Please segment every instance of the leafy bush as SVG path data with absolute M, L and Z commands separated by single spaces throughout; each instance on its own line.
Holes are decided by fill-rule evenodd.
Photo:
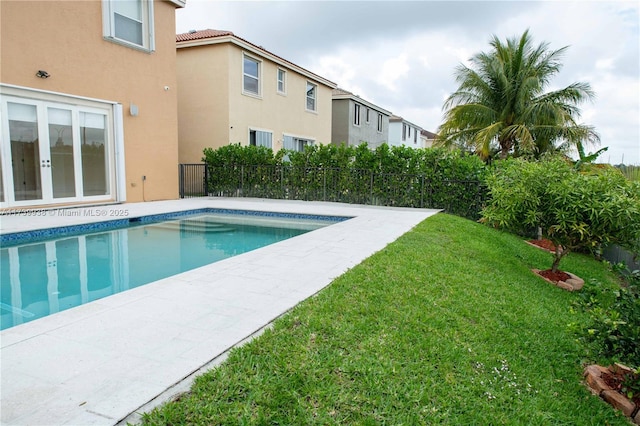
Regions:
M 242 146 L 238 143 L 224 146 L 217 149 L 205 148 L 203 152 L 204 154 L 202 161 L 210 165 L 225 166 L 233 166 L 245 164 L 258 165 L 272 165 L 276 163 L 273 151 L 269 148 L 258 146 Z
M 461 216 L 477 219 L 484 200 L 485 189 L 481 181 L 487 172 L 485 165 L 478 157 L 444 149 L 415 149 L 384 144 L 371 151 L 365 143 L 358 146 L 334 145 L 309 145 L 301 152 L 282 150 L 274 154 L 271 150 L 262 147 L 231 145 L 214 150 L 206 148 L 204 160 L 209 168 L 208 192 L 218 195 L 317 200 L 398 206 L 440 208 Z
M 589 282 L 582 290 L 578 303 L 579 307 L 588 312 L 590 321 L 581 325 L 571 324 L 579 334 L 579 338 L 592 346 L 596 357 L 604 357 L 607 362 L 619 362 L 632 367 L 640 367 L 640 271 L 636 271 L 625 276 L 626 283 L 618 288 L 608 288 L 596 281 Z M 630 384 L 630 390 L 635 385 Z
M 595 251 L 608 244 L 618 244 L 636 251 L 640 240 L 640 184 L 628 181 L 619 171 L 608 167 L 589 173 L 579 173 L 566 160 L 559 158 L 552 158 L 537 162 L 527 162 L 523 160 L 509 160 L 499 163 L 487 180 L 491 198 L 482 214 L 482 220 L 491 225 L 522 233 L 528 232 L 532 229 L 540 228 L 544 236 L 553 242 L 557 248 L 551 269 L 557 271 L 561 259 L 572 251 L 583 249 Z

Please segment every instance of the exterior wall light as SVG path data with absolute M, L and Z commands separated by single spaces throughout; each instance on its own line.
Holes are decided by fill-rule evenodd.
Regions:
M 50 74 L 46 71 L 42 70 L 38 70 L 36 74 L 37 77 L 45 79 L 50 77 Z
M 133 103 L 130 103 L 130 107 L 129 111 L 131 116 L 138 116 L 139 112 L 139 109 L 137 105 Z

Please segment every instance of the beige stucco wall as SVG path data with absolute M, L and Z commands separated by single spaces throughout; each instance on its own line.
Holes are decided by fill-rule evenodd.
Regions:
M 249 129 L 273 132 L 273 151 L 281 150 L 283 134 L 312 139 L 319 143 L 331 143 L 331 104 L 332 88 L 307 78 L 291 69 L 284 68 L 287 73 L 286 95 L 277 93 L 277 64 L 264 57 L 248 51 L 249 56 L 262 61 L 261 97 L 242 94 L 242 83 L 243 49 L 231 43 L 222 43 L 178 49 L 179 122 L 180 162 L 200 162 L 204 147 L 216 148 L 231 143 L 249 144 Z M 306 84 L 308 80 L 318 85 L 317 112 L 306 111 Z
M 228 84 L 229 66 L 228 68 L 230 47 L 227 43 L 218 45 L 202 46 L 185 49 L 178 49 L 177 71 L 178 85 L 179 163 L 200 163 L 203 156 L 203 148 L 208 147 L 216 147 L 225 145 L 229 143 L 229 95 Z
M 102 5 L 99 0 L 75 1 L 25 1 L 1 0 L 0 5 L 0 45 L 1 49 L 0 79 L 2 83 L 118 102 L 122 104 L 125 112 L 123 117 L 126 179 L 126 202 L 143 201 L 142 175 L 147 177 L 144 187 L 145 201 L 178 198 L 177 89 L 175 65 L 175 5 L 165 1 L 155 1 L 154 8 L 156 52 L 148 53 L 103 40 Z M 139 116 L 133 117 L 128 113 L 130 102 L 139 107 Z M 46 80 L 35 77 L 36 70 L 45 70 L 52 76 Z

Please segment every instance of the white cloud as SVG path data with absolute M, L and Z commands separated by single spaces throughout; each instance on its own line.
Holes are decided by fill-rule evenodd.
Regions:
M 291 61 L 335 82 L 340 86 L 431 131 L 435 131 L 441 120 L 443 102 L 457 87 L 454 76 L 455 68 L 478 52 L 490 50 L 489 41 L 494 34 L 502 40 L 519 35 L 528 27 L 536 45 L 546 41 L 553 50 L 569 46 L 562 59 L 563 68 L 550 85 L 550 91 L 578 81 L 589 82 L 598 95 L 593 104 L 583 105 L 583 121 L 596 127 L 602 138 L 602 146 L 609 146 L 608 155 L 612 162 L 619 162 L 624 153 L 625 162 L 640 164 L 640 107 L 638 98 L 640 75 L 640 13 L 637 1 L 537 1 L 517 2 L 495 1 L 379 1 L 371 2 L 355 1 L 237 2 L 189 0 L 186 8 L 176 13 L 178 32 L 206 28 L 226 29 Z M 314 18 L 301 20 L 298 16 L 310 16 Z
M 387 59 L 383 61 L 380 73 L 374 80 L 392 91 L 396 90 L 396 82 L 406 76 L 409 70 L 408 59 L 407 53 L 403 53 L 398 56 Z

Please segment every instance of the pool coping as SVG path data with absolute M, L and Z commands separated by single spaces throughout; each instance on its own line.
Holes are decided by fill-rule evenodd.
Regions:
M 139 411 L 163 402 L 173 394 L 188 385 L 194 374 L 223 360 L 227 351 L 250 338 L 301 302 L 329 285 L 335 278 L 385 246 L 437 211 L 424 209 L 388 208 L 330 203 L 254 199 L 204 198 L 86 208 L 91 209 L 128 209 L 131 215 L 148 215 L 176 210 L 184 211 L 199 208 L 217 208 L 289 213 L 348 216 L 353 218 L 284 241 L 40 319 L 4 330 L 0 334 L 0 347 L 2 391 L 2 424 L 88 424 L 111 425 L 136 419 Z M 53 223 L 60 226 L 99 222 L 98 217 L 51 216 L 35 218 L 0 217 L 2 232 L 17 232 L 45 228 Z
M 201 209 L 188 210 L 129 217 L 120 219 L 110 219 L 91 223 L 70 225 L 5 233 L 0 233 L 0 247 L 10 247 L 15 245 L 41 242 L 52 238 L 67 237 L 91 233 L 125 228 L 133 224 L 150 224 L 202 214 L 219 214 L 239 216 L 299 219 L 337 222 L 350 219 L 352 217 L 344 216 L 318 215 L 291 213 L 268 212 L 253 210 L 246 210 L 215 208 L 199 208 Z

